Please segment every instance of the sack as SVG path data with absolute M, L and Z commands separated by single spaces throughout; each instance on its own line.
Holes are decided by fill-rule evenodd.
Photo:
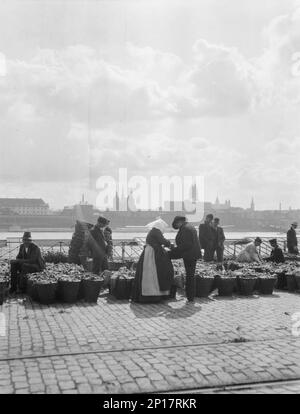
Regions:
M 116 274 L 111 277 L 110 284 L 110 292 L 116 299 L 121 300 L 128 300 L 131 298 L 133 289 L 134 277 L 123 275 Z

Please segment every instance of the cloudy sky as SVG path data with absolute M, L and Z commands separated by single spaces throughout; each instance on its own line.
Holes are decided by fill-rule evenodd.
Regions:
M 102 175 L 116 175 L 118 168 L 127 167 L 129 175 L 203 175 L 205 179 L 205 198 L 209 200 L 230 198 L 233 205 L 248 207 L 253 195 L 258 209 L 277 208 L 281 200 L 283 208 L 300 207 L 300 115 L 300 2 L 292 0 L 180 0 L 98 1 L 87 0 L 43 1 L 2 1 L 0 5 L 0 144 L 0 192 L 2 196 L 19 197 L 42 197 L 55 208 L 75 203 L 83 191 L 93 203 L 96 199 L 95 180 Z

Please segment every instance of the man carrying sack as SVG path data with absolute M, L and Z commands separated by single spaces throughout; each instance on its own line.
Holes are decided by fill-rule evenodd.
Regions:
M 20 276 L 30 273 L 34 273 L 42 271 L 45 267 L 45 263 L 42 257 L 40 249 L 37 245 L 32 242 L 31 233 L 26 231 L 23 236 L 22 241 L 23 242 L 20 246 L 19 252 L 15 260 L 10 261 L 11 267 L 11 282 L 10 293 L 14 293 L 18 291 L 19 287 Z

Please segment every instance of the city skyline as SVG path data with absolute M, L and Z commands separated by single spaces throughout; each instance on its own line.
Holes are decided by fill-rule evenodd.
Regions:
M 205 178 L 205 199 L 214 200 L 216 193 L 222 199 L 228 198 L 244 208 L 248 207 L 250 198 L 254 193 L 257 208 L 271 209 L 278 205 L 300 207 L 299 181 L 300 123 L 299 113 L 300 89 L 299 53 L 300 49 L 300 2 L 293 0 L 274 0 L 243 2 L 239 0 L 201 0 L 121 1 L 79 2 L 59 0 L 55 2 L 18 1 L 0 2 L 0 104 L 1 118 L 0 193 L 4 197 L 32 197 L 37 193 L 56 208 L 71 204 L 85 192 L 92 202 L 97 197 L 96 180 L 103 175 L 114 176 L 118 168 L 127 168 L 130 175 L 142 175 L 147 178 L 153 175 L 199 175 Z

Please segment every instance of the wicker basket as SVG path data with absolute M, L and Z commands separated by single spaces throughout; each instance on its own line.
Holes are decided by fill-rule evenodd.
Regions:
M 224 278 L 220 277 L 218 280 L 218 290 L 219 296 L 232 296 L 234 289 L 236 285 L 236 279 L 234 278 Z
M 101 290 L 103 286 L 104 281 L 102 280 L 82 280 L 81 285 L 82 286 L 83 298 L 86 302 L 96 303 L 98 299 Z
M 213 277 L 203 277 L 196 275 L 195 282 L 196 288 L 196 292 L 195 296 L 198 297 L 208 297 L 212 290 L 215 278 Z
M 289 292 L 293 292 L 297 289 L 297 285 L 295 275 L 293 274 L 286 274 L 286 278 L 287 288 Z
M 41 304 L 45 304 L 45 305 L 54 303 L 56 299 L 56 292 L 58 284 L 56 283 L 36 283 L 36 288 L 37 292 L 38 300 Z
M 238 279 L 239 293 L 244 296 L 249 296 L 253 295 L 254 289 L 256 284 L 257 278 L 253 277 L 239 277 Z
M 274 289 L 277 279 L 276 277 L 272 278 L 259 278 L 259 290 L 260 294 L 267 295 L 272 295 L 274 290 Z
M 64 281 L 60 280 L 58 283 L 58 298 L 64 302 L 67 303 L 74 303 L 78 300 L 78 296 L 80 284 L 82 282 L 78 281 Z

